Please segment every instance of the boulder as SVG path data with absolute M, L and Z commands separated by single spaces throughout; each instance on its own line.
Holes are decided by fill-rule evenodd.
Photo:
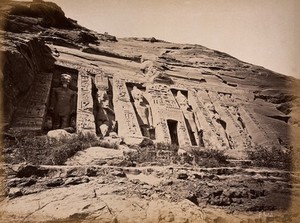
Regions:
M 8 187 L 12 188 L 10 187 L 25 186 L 30 186 L 36 183 L 37 180 L 33 178 L 14 178 L 7 181 L 9 182 L 6 183 L 7 187 Z
M 126 177 L 126 174 L 122 171 L 115 171 L 111 174 L 114 176 L 121 177 L 122 178 Z
M 124 143 L 128 145 L 137 145 L 141 143 L 143 143 L 141 142 L 145 139 L 142 137 L 137 137 L 127 136 L 129 137 L 124 137 L 123 140 Z
M 47 133 L 48 138 L 58 140 L 69 138 L 71 138 L 72 134 L 68 133 L 66 130 L 60 129 L 56 129 L 58 130 L 52 130 Z
M 10 188 L 8 193 L 8 197 L 11 198 L 13 198 L 18 197 L 23 195 L 23 194 L 20 188 Z
M 65 185 L 76 185 L 84 183 L 88 183 L 90 181 L 88 177 L 71 177 L 73 178 L 69 178 L 65 181 Z
M 93 167 L 88 167 L 86 170 L 86 175 L 90 177 L 92 177 L 97 176 L 98 172 L 98 169 L 96 167 L 92 166 Z
M 188 175 L 186 171 L 182 170 L 178 171 L 177 175 L 177 179 L 179 179 L 186 180 L 188 177 Z
M 152 140 L 146 137 L 144 137 L 142 141 L 139 145 L 141 147 L 151 146 L 154 145 L 154 144 Z
M 52 179 L 48 182 L 45 184 L 49 187 L 54 187 L 61 186 L 64 182 L 62 178 L 55 178 L 53 179 Z
M 132 154 L 136 154 L 139 152 L 135 149 L 129 148 L 129 147 L 124 145 L 120 145 L 119 147 L 121 151 L 122 149 L 123 153 L 124 156 Z
M 97 138 L 97 136 L 95 132 L 96 131 L 88 130 L 81 130 L 78 134 L 82 136 L 83 137 L 89 137 L 94 138 L 92 137 Z
M 22 164 L 17 170 L 16 176 L 20 178 L 25 177 L 29 177 L 34 176 L 41 177 L 45 176 L 48 172 L 49 171 L 48 169 L 44 169 L 40 167 L 24 163 L 26 164 Z
M 187 151 L 186 151 L 182 149 L 178 149 L 177 154 L 180 155 L 187 155 Z
M 37 180 L 38 179 L 32 178 L 28 178 L 30 179 L 26 179 L 26 181 L 19 184 L 20 187 L 29 187 L 35 184 L 36 184 Z

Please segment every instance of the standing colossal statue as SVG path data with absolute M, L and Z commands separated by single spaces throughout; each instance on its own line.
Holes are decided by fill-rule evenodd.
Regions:
M 134 105 L 136 110 L 138 122 L 142 132 L 143 136 L 150 137 L 149 129 L 153 129 L 153 120 L 152 113 L 151 109 L 144 96 L 142 91 L 135 86 L 134 86 L 131 92 L 131 94 L 134 100 Z
M 50 109 L 53 113 L 53 128 L 56 129 L 60 129 L 66 128 L 71 126 L 71 116 L 76 114 L 76 106 L 77 96 L 76 92 L 70 89 L 69 87 L 71 80 L 71 76 L 68 74 L 62 74 L 61 77 L 61 82 L 62 86 L 57 88 L 52 89 L 52 95 L 50 105 Z

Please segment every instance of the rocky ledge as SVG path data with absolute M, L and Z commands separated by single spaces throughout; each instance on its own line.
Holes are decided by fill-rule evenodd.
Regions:
M 2 182 L 1 199 L 1 222 L 10 222 L 179 222 L 296 222 L 299 218 L 299 171 L 300 157 L 299 80 L 239 60 L 225 53 L 194 44 L 176 44 L 154 38 L 118 38 L 107 33 L 100 34 L 79 25 L 76 21 L 66 17 L 61 8 L 54 3 L 41 1 L 26 2 L 4 1 L 0 8 L 0 51 L 3 58 L 4 115 L 1 127 L 9 141 L 4 147 L 5 162 L 0 170 Z M 77 134 L 87 132 L 95 137 L 84 142 L 77 140 L 61 141 L 55 144 L 45 136 L 52 127 L 48 122 L 51 115 L 49 101 L 63 73 L 69 74 L 72 79 L 70 87 L 78 96 L 76 111 L 77 118 L 72 128 L 77 130 Z M 97 123 L 97 107 L 99 95 L 106 95 L 108 108 L 115 116 L 108 119 L 117 127 L 107 135 L 114 136 L 118 142 L 117 148 L 90 147 L 92 143 L 104 143 L 96 135 L 102 132 Z M 153 115 L 141 120 L 141 110 Z M 144 106 L 136 103 L 142 94 Z M 28 135 L 21 139 L 18 134 Z M 132 162 L 138 157 L 140 162 Z M 204 163 L 206 159 L 215 161 Z M 212 164 L 217 167 L 208 168 Z
M 4 222 L 50 222 L 54 221 L 71 222 L 77 221 L 84 222 L 219 222 L 273 222 L 292 222 L 299 218 L 297 212 L 286 211 L 292 202 L 300 202 L 298 185 L 300 181 L 300 174 L 263 168 L 222 167 L 216 168 L 201 168 L 189 165 L 182 166 L 178 165 L 158 166 L 154 163 L 145 166 L 129 167 L 122 167 L 117 164 L 125 158 L 128 151 L 125 147 L 118 150 L 92 147 L 69 159 L 64 166 L 34 166 L 26 163 L 10 166 L 6 169 L 8 197 L 2 201 L 1 218 Z M 290 190 L 294 181 L 294 190 Z

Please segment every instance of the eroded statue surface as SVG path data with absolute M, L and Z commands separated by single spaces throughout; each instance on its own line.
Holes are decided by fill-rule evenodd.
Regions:
M 53 88 L 52 93 L 51 101 L 50 105 L 50 109 L 53 113 L 53 129 L 61 129 L 70 127 L 74 127 L 76 126 L 71 126 L 75 123 L 71 123 L 71 117 L 75 115 L 76 115 L 76 110 L 77 96 L 76 92 L 70 89 L 69 87 L 71 80 L 71 76 L 68 74 L 62 74 L 61 77 L 61 86 L 56 88 Z
M 96 115 L 95 119 L 96 119 L 97 132 L 103 137 L 108 136 L 110 132 L 114 132 L 116 131 L 116 127 L 115 114 L 112 108 L 109 107 L 109 98 L 105 89 L 100 89 L 102 90 L 98 90 L 97 95 Z
M 134 86 L 131 92 L 132 96 L 134 100 L 134 105 L 136 110 L 138 122 L 142 132 L 142 135 L 147 137 L 152 138 L 151 134 L 151 130 L 153 130 L 153 120 L 151 108 L 147 100 L 144 96 L 144 92 L 139 89 L 135 86 Z
M 203 144 L 202 141 L 202 135 L 203 131 L 201 129 L 199 121 L 192 108 L 191 105 L 189 105 L 187 97 L 179 90 L 176 95 L 175 98 L 179 105 L 183 113 L 184 117 L 186 121 L 187 127 L 189 131 L 191 140 L 194 144 Z

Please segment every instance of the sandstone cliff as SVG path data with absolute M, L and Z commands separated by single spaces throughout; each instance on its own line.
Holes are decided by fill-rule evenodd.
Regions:
M 6 1 L 0 8 L 0 19 L 2 26 L 0 32 L 0 51 L 2 58 L 2 70 L 4 109 L 4 132 L 12 130 L 46 133 L 46 124 L 49 113 L 49 102 L 53 88 L 58 86 L 60 75 L 65 72 L 72 76 L 71 88 L 78 94 L 76 125 L 77 132 L 87 131 L 99 134 L 95 112 L 97 96 L 101 92 L 107 94 L 108 105 L 114 113 L 113 121 L 117 123 L 118 128 L 116 132 L 123 143 L 130 145 L 139 144 L 150 138 L 153 143 L 175 144 L 181 149 L 190 153 L 206 150 L 216 150 L 224 152 L 235 163 L 242 159 L 249 159 L 249 154 L 263 153 L 266 157 L 274 151 L 277 156 L 286 155 L 285 159 L 275 160 L 271 167 L 283 167 L 288 170 L 299 162 L 299 130 L 300 126 L 299 111 L 299 80 L 239 60 L 225 53 L 210 49 L 200 45 L 172 43 L 154 38 L 118 38 L 107 33 L 101 34 L 81 26 L 75 21 L 65 16 L 61 8 L 54 3 L 41 1 L 25 2 Z M 57 219 L 73 219 L 100 220 L 96 217 L 104 213 L 107 222 L 128 221 L 129 216 L 121 210 L 136 211 L 137 222 L 145 220 L 150 213 L 155 216 L 154 222 L 182 222 L 182 217 L 170 209 L 188 210 L 184 220 L 192 216 L 196 223 L 201 218 L 203 222 L 217 222 L 216 218 L 204 217 L 199 210 L 199 205 L 231 206 L 231 210 L 270 210 L 279 209 L 289 205 L 291 184 L 289 172 L 262 170 L 245 170 L 225 168 L 204 170 L 182 167 L 159 168 L 149 173 L 139 166 L 136 171 L 145 173 L 147 181 L 140 183 L 115 171 L 121 171 L 115 166 L 123 166 L 121 161 L 116 164 L 106 157 L 104 163 L 114 167 L 101 169 L 100 164 L 103 160 L 97 161 L 97 154 L 92 153 L 87 162 L 77 162 L 85 167 L 76 167 L 76 157 L 67 164 L 74 167 L 40 167 L 48 172 L 40 176 L 18 176 L 17 172 L 9 173 L 12 178 L 9 182 L 11 188 L 7 193 L 11 198 L 26 195 L 18 200 L 8 201 L 6 211 L 10 211 L 27 202 L 33 202 L 37 207 L 25 209 L 19 217 L 25 220 L 39 221 L 36 211 L 46 215 L 45 221 L 52 219 L 55 213 L 48 204 L 57 203 L 68 209 L 67 204 L 61 202 L 64 198 L 58 196 L 61 190 L 66 196 L 69 203 L 77 199 L 81 208 L 61 211 Z M 150 108 L 152 116 L 146 129 L 141 123 L 143 119 L 139 113 Z M 147 105 L 140 107 L 136 102 L 138 94 L 142 94 Z M 95 175 L 79 172 L 88 170 L 88 165 L 96 165 Z M 41 191 L 37 196 L 45 201 L 43 205 L 37 204 L 33 195 L 27 195 Z M 70 189 L 80 195 L 75 199 L 64 187 L 77 184 Z M 166 210 L 156 214 L 154 206 L 158 204 Z M 70 177 L 64 172 L 74 168 L 76 173 Z M 152 185 L 149 181 L 161 177 L 157 185 Z M 238 178 L 237 182 L 230 182 L 231 173 Z M 83 192 L 82 182 L 90 189 L 88 193 Z M 141 197 L 124 202 L 133 194 Z M 167 199 L 153 202 L 157 193 L 160 198 Z M 270 200 L 276 203 L 271 207 L 266 205 Z M 181 169 L 185 171 L 183 178 L 179 177 Z M 247 182 L 241 189 L 237 189 L 243 181 Z M 197 205 L 186 204 L 184 198 Z M 134 171 L 129 168 L 121 169 L 126 172 Z M 139 192 L 129 189 L 135 185 Z M 199 179 L 206 182 L 199 186 Z M 298 183 L 299 175 L 293 175 Z M 86 197 L 94 200 L 86 203 Z M 183 188 L 182 192 L 176 191 L 178 187 Z M 57 199 L 46 199 L 58 195 Z M 275 184 L 273 178 L 281 182 Z M 99 198 L 97 192 L 106 199 Z M 45 190 L 53 187 L 59 187 L 52 190 Z M 123 205 L 115 206 L 116 201 Z M 125 188 L 127 193 L 120 193 Z M 148 202 L 140 200 L 145 197 Z M 109 190 L 114 186 L 116 191 Z M 274 199 L 276 193 L 281 194 Z M 255 179 L 250 177 L 253 172 Z M 195 193 L 189 194 L 192 189 Z M 283 205 L 278 204 L 284 200 Z
M 297 107 L 291 105 L 299 100 L 295 93 L 291 91 L 298 80 L 271 71 L 258 66 L 243 62 L 224 53 L 198 45 L 182 44 L 176 44 L 158 40 L 154 38 L 128 38 L 118 39 L 107 34 L 99 34 L 78 25 L 76 21 L 66 18 L 63 12 L 56 4 L 39 1 L 20 3 L 10 2 L 1 6 L 1 20 L 5 22 L 1 34 L 1 50 L 4 57 L 4 64 L 3 68 L 4 80 L 5 120 L 8 126 L 19 126 L 15 122 L 27 120 L 35 114 L 24 116 L 24 102 L 33 100 L 29 94 L 40 87 L 38 82 L 35 90 L 32 85 L 45 75 L 58 73 L 73 69 L 74 77 L 82 67 L 94 75 L 101 72 L 112 82 L 114 78 L 121 78 L 124 82 L 143 86 L 147 92 L 151 91 L 149 87 L 152 83 L 164 83 L 164 77 L 173 83 L 167 84 L 173 96 L 180 90 L 187 98 L 191 107 L 198 118 L 205 137 L 206 132 L 214 139 L 220 147 L 235 149 L 239 151 L 255 144 L 271 146 L 289 146 L 291 141 L 289 137 L 290 125 L 300 125 L 296 117 L 290 117 Z M 36 115 L 39 125 L 43 125 L 44 114 Z M 221 120 L 222 125 L 214 123 L 214 119 Z M 47 93 L 44 104 L 35 104 L 39 108 L 47 102 Z M 122 128 L 129 128 L 119 121 Z M 112 89 L 113 93 L 117 94 L 118 89 Z M 50 81 L 48 89 L 51 85 L 51 78 L 47 75 Z M 115 96 L 114 101 L 118 100 Z M 12 119 L 14 113 L 15 119 Z

